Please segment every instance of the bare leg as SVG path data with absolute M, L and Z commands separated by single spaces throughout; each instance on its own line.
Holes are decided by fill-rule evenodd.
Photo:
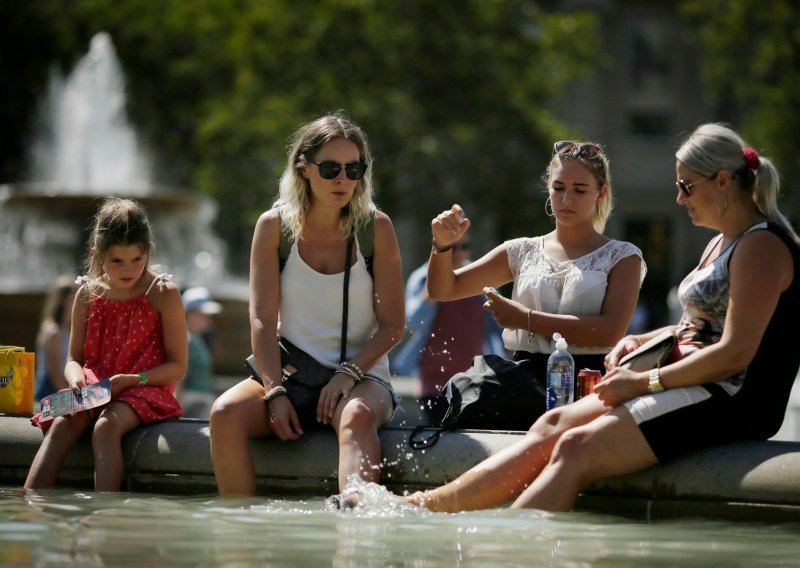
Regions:
M 256 480 L 254 466 L 248 442 L 251 437 L 265 436 L 271 432 L 267 422 L 266 405 L 263 400 L 264 388 L 254 380 L 246 379 L 222 394 L 214 403 L 210 414 L 211 452 L 213 466 L 219 492 L 224 496 L 253 496 L 256 492 Z
M 410 503 L 423 506 L 434 511 L 451 512 L 482 509 L 500 506 L 516 498 L 533 482 L 548 462 L 554 446 L 563 433 L 574 427 L 585 424 L 610 411 L 596 396 L 591 395 L 567 406 L 557 408 L 541 416 L 525 436 L 517 442 L 485 460 L 449 483 L 436 489 L 410 495 L 407 499 Z
M 598 479 L 639 471 L 654 464 L 658 461 L 627 409 L 620 407 L 584 426 L 577 427 L 564 434 L 557 443 L 549 462 L 538 477 L 514 503 L 514 507 L 536 508 L 551 511 L 567 511 L 572 508 L 581 490 Z
M 122 437 L 142 422 L 137 413 L 126 402 L 114 401 L 103 409 L 94 427 L 92 434 L 92 441 L 95 463 L 95 491 L 119 491 L 124 469 L 124 460 L 121 445 Z
M 86 431 L 91 421 L 91 416 L 86 411 L 56 418 L 47 433 L 34 459 L 25 483 L 24 487 L 29 489 L 48 488 L 55 485 L 64 462 L 69 452 L 75 444 Z
M 362 479 L 369 482 L 378 482 L 381 474 L 381 446 L 377 431 L 391 416 L 392 402 L 389 392 L 382 386 L 370 380 L 365 380 L 352 390 L 349 398 L 340 402 L 334 414 L 332 424 L 337 433 L 339 445 L 339 469 L 338 473 L 339 489 L 343 490 L 350 476 L 356 474 Z

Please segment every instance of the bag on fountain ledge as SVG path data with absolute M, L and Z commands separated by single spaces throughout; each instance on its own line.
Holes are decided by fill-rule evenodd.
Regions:
M 411 449 L 419 450 L 429 448 L 435 444 L 443 432 L 455 429 L 480 429 L 522 431 L 527 430 L 546 409 L 546 389 L 542 380 L 536 376 L 530 360 L 515 361 L 491 354 L 475 356 L 471 368 L 453 375 L 442 390 L 448 401 L 448 409 L 440 425 L 432 428 L 422 425 L 415 427 L 408 438 Z
M 33 401 L 35 370 L 35 354 L 25 352 L 25 347 L 5 346 L 0 346 L 0 413 L 32 414 L 33 410 Z

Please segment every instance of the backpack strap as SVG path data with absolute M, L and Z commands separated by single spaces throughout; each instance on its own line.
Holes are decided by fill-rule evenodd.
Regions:
M 374 243 L 374 232 L 375 216 L 373 213 L 363 226 L 357 231 L 356 235 L 369 275 L 373 277 Z M 279 258 L 279 270 L 282 271 L 291 252 L 292 242 L 290 238 L 288 229 L 284 224 L 282 217 L 280 223 Z
M 373 271 L 374 249 L 374 236 L 375 214 L 373 213 L 366 222 L 357 232 L 356 237 L 357 237 L 360 249 L 364 258 L 367 269 L 371 277 L 374 277 Z
M 280 230 L 279 253 L 279 271 L 281 273 L 291 252 L 292 242 L 290 238 L 288 229 L 281 216 L 280 221 Z

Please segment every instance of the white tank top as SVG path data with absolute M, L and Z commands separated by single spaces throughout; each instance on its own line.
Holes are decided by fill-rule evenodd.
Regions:
M 281 294 L 278 330 L 279 334 L 326 366 L 337 367 L 339 363 L 342 316 L 343 286 L 344 272 L 328 275 L 319 273 L 306 264 L 299 254 L 297 242 L 294 242 L 281 274 Z M 348 359 L 355 355 L 377 330 L 373 301 L 373 280 L 368 271 L 356 238 L 357 260 L 350 272 L 348 321 L 346 355 Z M 385 353 L 370 369 L 363 369 L 367 373 L 387 381 L 390 377 L 388 357 Z

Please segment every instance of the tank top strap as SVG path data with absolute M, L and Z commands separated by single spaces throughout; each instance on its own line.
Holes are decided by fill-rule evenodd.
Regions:
M 162 273 L 157 275 L 156 275 L 147 290 L 144 295 L 147 296 L 156 284 L 159 288 L 159 291 L 163 290 L 164 286 L 168 283 L 172 282 L 173 274 Z

